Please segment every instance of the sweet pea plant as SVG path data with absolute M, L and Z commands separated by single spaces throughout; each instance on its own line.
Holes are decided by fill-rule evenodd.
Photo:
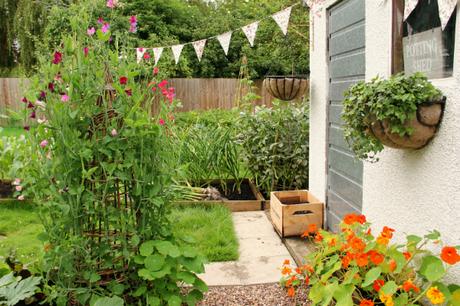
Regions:
M 88 20 L 84 14 L 71 18 L 72 35 L 65 37 L 59 49 L 43 60 L 39 74 L 32 80 L 30 90 L 23 99 L 27 113 L 32 120 L 37 120 L 37 126 L 30 135 L 40 162 L 38 166 L 31 168 L 23 183 L 28 185 L 27 197 L 33 197 L 42 208 L 41 214 L 44 226 L 46 283 L 54 285 L 48 291 L 48 301 L 60 305 L 74 304 L 119 305 L 179 305 L 186 303 L 192 305 L 201 298 L 206 286 L 195 274 L 203 271 L 203 262 L 192 249 L 180 245 L 172 234 L 168 218 L 171 184 L 171 171 L 168 167 L 166 147 L 174 104 L 174 88 L 169 88 L 167 81 L 157 79 L 158 70 L 136 63 L 134 49 L 129 46 L 130 37 L 125 33 L 112 33 L 107 20 Z M 135 18 L 127 18 L 127 25 L 133 33 Z M 182 292 L 183 283 L 189 284 L 189 290 Z M 160 111 L 158 115 L 152 113 L 153 106 Z
M 389 306 L 410 305 L 420 305 L 421 301 L 427 300 L 433 304 L 460 305 L 460 286 L 454 284 L 446 285 L 442 281 L 448 270 L 454 265 L 460 262 L 459 247 L 443 246 L 441 241 L 439 232 L 433 231 L 422 237 L 414 235 L 408 235 L 406 244 L 390 244 L 395 229 L 385 226 L 379 234 L 375 236 L 371 233 L 370 224 L 363 215 L 348 214 L 343 220 L 338 234 L 318 229 L 313 225 L 302 235 L 315 241 L 318 250 L 307 256 L 308 264 L 295 269 L 291 267 L 289 261 L 285 261 L 282 271 L 281 284 L 287 288 L 289 296 L 294 297 L 299 286 L 310 286 L 309 297 L 315 305 L 358 305 L 362 306 L 383 305 Z M 438 257 L 424 247 L 430 244 L 441 246 L 441 253 Z

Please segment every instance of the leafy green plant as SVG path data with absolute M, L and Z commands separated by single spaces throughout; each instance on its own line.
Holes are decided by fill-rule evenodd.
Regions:
M 383 144 L 373 135 L 369 131 L 370 127 L 376 120 L 381 121 L 387 121 L 392 132 L 404 136 L 409 135 L 413 132 L 411 128 L 405 124 L 409 120 L 415 117 L 418 105 L 431 102 L 439 101 L 442 97 L 442 93 L 430 83 L 424 75 L 420 73 L 416 73 L 410 76 L 406 76 L 403 74 L 397 74 L 385 80 L 377 77 L 368 82 L 359 82 L 348 89 L 345 93 L 345 98 L 343 102 L 344 137 L 358 158 L 373 161 L 377 161 L 376 154 L 383 150 Z
M 174 292 L 174 302 L 181 298 L 179 284 L 173 280 L 179 272 L 196 277 L 190 266 L 180 262 L 181 258 L 159 247 L 158 254 L 174 270 L 162 275 L 146 276 L 133 258 L 142 255 L 142 245 L 148 241 L 176 250 L 177 245 L 168 216 L 170 212 L 172 173 L 168 160 L 171 137 L 172 113 L 177 103 L 174 99 L 174 88 L 169 87 L 167 81 L 158 79 L 156 72 L 146 66 L 137 64 L 130 37 L 124 32 L 111 33 L 109 20 L 99 23 L 85 14 L 93 6 L 90 0 L 69 8 L 75 10 L 85 4 L 85 9 L 70 18 L 71 35 L 66 36 L 53 53 L 42 59 L 39 72 L 31 81 L 30 89 L 24 98 L 27 106 L 26 112 L 30 118 L 37 121 L 37 126 L 31 133 L 32 151 L 37 153 L 39 163 L 28 169 L 29 193 L 40 206 L 45 232 L 41 237 L 45 242 L 44 268 L 47 281 L 55 286 L 47 301 L 60 305 L 79 303 L 83 305 L 97 301 L 101 304 L 110 302 L 147 305 L 151 296 L 162 305 L 168 302 Z M 188 258 L 198 266 L 202 264 L 200 258 L 187 253 Z M 157 283 L 167 284 L 166 290 L 159 290 Z M 159 110 L 158 114 L 151 113 L 154 107 Z M 145 292 L 137 291 L 144 285 Z M 201 284 L 198 290 L 204 290 L 205 286 Z
M 12 306 L 16 305 L 21 301 L 25 300 L 32 297 L 36 292 L 39 288 L 38 286 L 43 278 L 39 277 L 30 277 L 22 279 L 22 277 L 18 276 L 15 277 L 13 272 L 12 272 L 0 278 L 0 302 L 3 305 Z
M 255 112 L 243 112 L 240 119 L 238 139 L 244 150 L 242 156 L 249 170 L 255 179 L 258 186 L 262 188 L 268 194 L 273 190 L 299 189 L 308 187 L 308 153 L 309 131 L 309 114 L 307 105 L 296 105 L 275 100 L 273 108 L 263 107 L 256 107 Z
M 17 137 L 0 137 L 0 179 L 13 179 L 19 176 L 15 176 L 20 172 L 19 169 L 23 165 L 29 163 L 33 157 L 33 155 L 30 155 L 30 143 L 24 135 Z
M 440 238 L 440 233 L 435 230 L 422 237 L 415 235 L 407 235 L 405 244 L 389 243 L 393 237 L 394 229 L 384 226 L 381 232 L 376 236 L 371 233 L 370 224 L 363 215 L 350 214 L 345 216 L 340 226 L 340 232 L 337 234 L 318 229 L 313 225 L 302 235 L 308 237 L 316 242 L 317 250 L 307 256 L 307 264 L 294 270 L 290 267 L 289 262 L 285 262 L 283 269 L 282 285 L 288 288 L 288 292 L 291 296 L 295 296 L 295 291 L 298 286 L 310 285 L 309 297 L 314 305 L 340 305 L 347 306 L 357 305 L 364 306 L 383 305 L 388 306 L 421 305 L 422 299 L 427 298 L 432 304 L 457 305 L 460 301 L 460 286 L 455 284 L 447 285 L 442 280 L 449 270 L 460 261 L 459 246 L 454 247 L 443 244 Z M 432 249 L 441 249 L 440 254 L 433 254 Z

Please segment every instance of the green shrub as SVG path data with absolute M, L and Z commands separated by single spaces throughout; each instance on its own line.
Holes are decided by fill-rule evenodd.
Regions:
M 263 107 L 256 107 L 254 113 L 248 112 L 241 114 L 238 139 L 244 149 L 242 156 L 246 165 L 258 184 L 267 194 L 271 191 L 276 190 L 299 189 L 308 187 L 309 110 L 307 105 L 297 105 L 296 104 L 279 102 L 274 102 L 273 108 Z

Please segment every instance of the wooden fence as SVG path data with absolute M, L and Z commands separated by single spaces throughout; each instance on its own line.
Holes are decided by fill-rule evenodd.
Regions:
M 189 79 L 177 78 L 170 80 L 170 85 L 176 88 L 176 97 L 182 101 L 183 108 L 179 110 L 182 111 L 216 109 L 230 109 L 237 106 L 238 100 L 242 98 L 248 91 L 248 87 L 240 84 L 240 80 L 236 79 L 212 78 L 214 79 Z M 8 78 L 0 78 L 0 115 L 8 113 L 8 109 L 15 111 L 21 110 L 24 106 L 21 100 L 23 88 L 27 87 L 28 83 L 28 79 Z M 273 98 L 269 94 L 263 85 L 263 80 L 256 80 L 254 84 L 256 88 L 255 93 L 261 97 L 254 103 L 257 105 L 264 105 L 271 106 Z M 0 117 L 0 125 L 4 125 L 8 124 L 8 120 Z

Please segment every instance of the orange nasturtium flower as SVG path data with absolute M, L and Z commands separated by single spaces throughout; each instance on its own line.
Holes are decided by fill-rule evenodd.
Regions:
M 323 239 L 323 235 L 322 237 L 321 233 L 318 232 L 315 237 L 315 241 L 317 242 L 321 242 Z
M 352 261 L 354 256 L 350 253 L 349 252 L 342 258 L 341 262 L 342 260 L 342 267 L 346 269 L 349 265 L 351 261 Z
M 385 283 L 384 280 L 380 279 L 378 279 L 373 282 L 373 289 L 378 292 Z
M 290 265 L 290 260 L 289 259 L 285 259 L 283 265 Z
M 328 245 L 332 247 L 336 246 L 337 242 L 336 238 L 331 238 L 328 243 Z
M 310 233 L 314 233 L 318 231 L 318 227 L 317 224 L 313 223 L 314 224 L 309 224 L 308 228 L 308 232 Z
M 384 294 L 383 292 L 381 293 L 380 293 L 379 297 L 381 301 L 386 305 L 384 306 L 394 306 L 394 302 L 392 296 L 390 295 Z
M 426 295 L 432 304 L 439 304 L 443 303 L 445 298 L 443 293 L 435 286 L 433 286 L 427 291 Z
M 389 238 L 384 237 L 380 235 L 381 236 L 378 236 L 376 240 L 378 244 L 383 245 L 388 245 L 389 241 Z
M 408 260 L 412 257 L 412 254 L 409 252 L 403 252 L 403 254 L 407 261 Z
M 292 269 L 288 267 L 284 266 L 286 267 L 283 267 L 282 271 L 282 275 L 288 275 L 292 273 Z
M 358 252 L 362 252 L 366 247 L 366 245 L 363 241 L 363 240 L 357 237 L 355 237 L 350 241 L 350 245 L 352 249 Z
M 362 299 L 359 306 L 374 306 L 374 302 L 371 300 L 364 299 L 363 301 Z
M 415 285 L 411 280 L 408 280 L 403 283 L 402 287 L 404 291 L 409 292 L 411 290 L 412 290 L 418 293 L 419 291 L 420 293 L 420 288 Z
M 288 290 L 287 295 L 290 297 L 294 297 L 295 295 L 295 291 L 294 287 L 290 287 Z
M 377 265 L 381 264 L 384 260 L 385 256 L 381 254 L 376 251 L 372 250 L 368 252 L 368 253 L 370 260 L 373 264 Z
M 460 256 L 458 253 L 456 248 L 454 247 L 447 246 L 443 248 L 441 254 L 441 259 L 445 262 L 451 265 L 453 265 L 459 262 L 460 260 Z
M 359 267 L 363 267 L 367 265 L 368 263 L 368 257 L 366 253 L 358 253 L 355 258 L 356 262 Z
M 395 230 L 386 226 L 385 225 L 381 233 L 381 236 L 391 239 L 393 237 L 393 233 Z
M 393 259 L 391 260 L 390 260 L 389 264 L 389 268 L 391 272 L 392 272 L 396 269 L 397 265 L 396 261 Z

